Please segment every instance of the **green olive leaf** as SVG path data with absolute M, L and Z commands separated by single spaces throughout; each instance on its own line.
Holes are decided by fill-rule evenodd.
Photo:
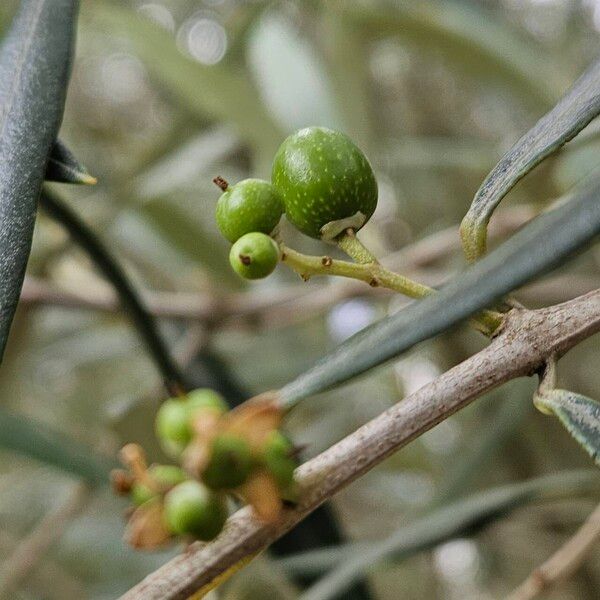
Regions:
M 438 53 L 441 49 L 446 59 L 472 77 L 507 81 L 527 100 L 536 105 L 550 106 L 569 80 L 564 79 L 566 69 L 560 65 L 560 56 L 549 58 L 548 49 L 531 39 L 524 38 L 497 12 L 479 7 L 474 3 L 425 0 L 386 0 L 378 2 L 349 2 L 345 0 L 331 0 L 327 4 L 329 9 L 337 12 L 340 17 L 358 26 L 372 37 L 380 38 L 384 36 L 396 35 L 410 42 L 420 49 L 431 48 Z
M 104 459 L 90 448 L 70 438 L 63 433 L 50 428 L 42 423 L 0 409 L 0 448 L 18 453 L 55 467 L 61 470 L 79 477 L 93 484 L 108 484 L 110 470 L 117 465 L 108 459 Z
M 312 368 L 282 388 L 280 394 L 284 405 L 291 406 L 298 400 L 342 383 L 396 356 L 417 344 L 442 332 L 484 308 L 491 306 L 494 301 L 535 277 L 552 269 L 596 237 L 600 232 L 600 174 L 571 194 L 571 199 L 554 210 L 539 216 L 482 260 L 470 267 L 440 291 L 366 328 L 346 341 Z
M 3 354 L 19 296 L 30 251 L 38 197 L 40 193 L 49 154 L 55 140 L 62 116 L 70 69 L 78 0 L 25 0 L 0 49 L 0 221 L 2 225 L 0 229 L 0 359 Z
M 47 181 L 62 183 L 75 184 L 93 185 L 97 183 L 97 179 L 90 174 L 84 165 L 83 166 L 65 144 L 58 138 L 52 148 L 46 168 L 45 179 Z
M 596 464 L 600 466 L 600 403 L 583 395 L 561 389 L 552 389 L 534 397 L 535 406 L 545 413 L 550 413 L 556 416 L 562 424 L 592 458 Z
M 495 209 L 503 198 L 519 180 L 552 153 L 573 138 L 600 113 L 600 61 L 593 64 L 573 85 L 556 105 L 537 122 L 502 158 L 492 170 L 479 188 L 461 225 L 461 235 L 465 254 L 469 260 L 476 260 L 486 252 L 487 225 Z
M 493 488 L 480 492 L 433 510 L 409 524 L 401 526 L 382 540 L 368 544 L 348 544 L 335 547 L 309 551 L 276 561 L 285 571 L 313 575 L 327 570 L 325 575 L 301 594 L 301 600 L 327 600 L 344 597 L 343 593 L 350 585 L 376 564 L 392 559 L 397 563 L 415 554 L 435 547 L 443 542 L 461 535 L 471 535 L 491 523 L 506 516 L 519 507 L 536 502 L 548 501 L 592 494 L 598 490 L 600 480 L 594 470 L 568 471 Z
M 215 118 L 233 124 L 240 137 L 262 152 L 270 153 L 269 160 L 281 140 L 282 135 L 261 100 L 258 92 L 237 54 L 227 55 L 217 65 L 205 65 L 182 53 L 169 33 L 153 22 L 130 9 L 116 4 L 95 3 L 90 12 L 112 34 L 123 34 L 133 45 L 134 51 L 144 63 L 150 74 L 155 79 L 194 116 Z

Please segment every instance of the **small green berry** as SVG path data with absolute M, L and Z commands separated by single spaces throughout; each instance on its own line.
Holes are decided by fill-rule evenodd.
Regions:
M 215 494 L 199 482 L 192 480 L 188 480 L 176 486 L 165 496 L 164 507 L 164 515 L 167 526 L 174 533 L 180 535 L 190 535 L 199 540 L 209 541 L 215 538 L 221 531 L 227 518 L 227 511 L 225 500 L 220 496 Z
M 232 247 L 230 253 L 230 263 L 234 271 L 239 275 L 244 278 L 253 280 L 263 278 L 272 273 L 278 263 L 279 257 L 279 250 L 277 244 L 267 234 L 256 232 L 252 232 L 246 234 L 236 241 Z
M 138 482 L 134 483 L 131 490 L 131 497 L 133 502 L 138 506 L 157 496 L 161 492 L 165 492 L 187 479 L 185 472 L 179 467 L 172 465 L 152 465 L 148 470 L 148 475 L 156 485 L 157 489 L 150 488 L 147 484 Z
M 296 465 L 293 455 L 294 448 L 290 440 L 278 431 L 272 431 L 265 441 L 261 457 L 264 465 L 267 470 L 275 479 L 280 489 L 285 490 L 291 486 Z
M 199 388 L 188 393 L 186 399 L 190 415 L 199 410 L 206 409 L 212 409 L 219 413 L 223 413 L 227 411 L 228 407 L 222 395 L 214 390 L 207 388 Z
M 247 179 L 229 187 L 224 183 L 225 190 L 218 201 L 216 211 L 216 218 L 218 226 L 223 236 L 228 240 L 233 243 L 246 234 L 254 231 L 270 234 L 278 223 L 283 213 L 283 201 L 277 189 L 269 182 L 257 179 Z
M 251 448 L 246 440 L 238 436 L 225 433 L 217 436 L 213 441 L 211 449 L 211 456 L 208 464 L 202 474 L 202 479 L 207 486 L 214 489 L 233 489 L 243 484 L 247 479 L 253 467 L 253 460 Z
M 331 223 L 327 237 L 334 237 L 349 227 L 358 230 L 372 215 L 376 207 L 378 192 L 376 180 L 370 163 L 360 149 L 344 134 L 322 127 L 310 127 L 298 131 L 284 140 L 276 154 L 272 170 L 272 181 L 283 196 L 286 215 L 289 221 L 302 232 L 320 240 L 324 235 L 323 227 Z M 338 226 L 332 222 L 342 221 Z
M 146 502 L 154 498 L 158 494 L 145 484 L 135 482 L 131 489 L 131 500 L 136 506 L 140 506 Z
M 159 409 L 155 421 L 155 431 L 163 449 L 168 455 L 174 458 L 178 458 L 191 440 L 192 435 L 189 422 L 189 409 L 185 399 L 173 398 L 165 401 Z

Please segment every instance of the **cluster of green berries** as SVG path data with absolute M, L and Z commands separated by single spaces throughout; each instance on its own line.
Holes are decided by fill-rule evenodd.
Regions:
M 113 479 L 116 491 L 129 496 L 135 508 L 128 526 L 128 540 L 136 547 L 153 548 L 177 536 L 186 536 L 208 542 L 220 533 L 228 516 L 227 503 L 228 493 L 238 495 L 255 506 L 261 502 L 261 484 L 271 482 L 277 502 L 293 498 L 294 470 L 297 465 L 292 444 L 287 437 L 270 425 L 258 436 L 251 420 L 246 419 L 242 428 L 220 394 L 210 389 L 198 389 L 184 396 L 165 400 L 157 413 L 155 421 L 156 434 L 165 453 L 182 466 L 157 464 L 146 467 L 145 457 L 141 448 L 133 444 L 126 446 L 120 456 L 130 471 L 115 471 Z M 247 485 L 254 479 L 259 482 L 258 486 Z M 250 490 L 245 497 L 245 486 Z
M 231 267 L 241 276 L 248 279 L 264 278 L 273 271 L 280 257 L 278 247 L 271 237 L 283 214 L 299 230 L 312 238 L 332 240 L 349 228 L 357 231 L 368 221 L 376 208 L 378 192 L 376 180 L 371 166 L 362 151 L 344 134 L 322 127 L 310 127 L 298 131 L 284 140 L 274 158 L 271 182 L 250 178 L 231 186 L 218 177 L 215 181 L 224 191 L 217 204 L 216 215 L 217 224 L 223 236 L 233 244 L 230 254 Z
M 157 413 L 155 424 L 158 438 L 164 451 L 176 460 L 185 459 L 186 450 L 194 450 L 194 437 L 202 437 L 201 442 L 206 442 L 207 452 L 202 458 L 199 475 L 206 486 L 213 490 L 233 490 L 243 485 L 256 469 L 265 469 L 273 475 L 283 493 L 287 492 L 293 481 L 293 473 L 296 465 L 293 456 L 293 444 L 277 430 L 267 432 L 257 449 L 243 431 L 233 430 L 225 424 L 221 426 L 220 422 L 223 417 L 227 421 L 227 407 L 222 397 L 211 389 L 196 390 L 181 398 L 173 398 L 164 402 Z M 208 423 L 210 431 L 198 433 L 197 428 L 201 428 Z

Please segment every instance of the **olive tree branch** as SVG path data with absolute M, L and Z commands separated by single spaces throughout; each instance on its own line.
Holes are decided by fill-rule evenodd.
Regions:
M 528 376 L 538 371 L 553 354 L 560 356 L 586 338 L 600 331 L 600 289 L 566 303 L 541 310 L 513 310 L 507 316 L 500 332 L 485 349 L 450 370 L 297 469 L 296 476 L 300 491 L 298 504 L 285 508 L 277 522 L 268 525 L 257 520 L 250 507 L 244 507 L 232 516 L 220 536 L 209 544 L 196 543 L 186 552 L 154 572 L 122 597 L 126 600 L 174 600 L 187 598 L 248 557 L 262 550 L 293 527 L 318 506 L 393 453 L 485 393 L 514 378 Z
M 580 566 L 591 549 L 600 538 L 600 506 L 599 504 L 574 535 L 546 561 L 532 572 L 524 582 L 508 596 L 506 600 L 530 600 L 572 575 Z

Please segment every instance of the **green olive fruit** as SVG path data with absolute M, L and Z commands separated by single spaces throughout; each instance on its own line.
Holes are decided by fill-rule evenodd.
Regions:
M 131 491 L 131 497 L 133 502 L 138 506 L 157 496 L 161 492 L 165 492 L 187 479 L 185 472 L 179 467 L 172 465 L 157 465 L 151 466 L 148 470 L 148 475 L 156 486 L 156 489 L 151 488 L 145 483 L 137 482 L 133 484 Z
M 191 415 L 197 412 L 198 410 L 211 409 L 219 413 L 225 413 L 228 409 L 228 407 L 223 396 L 214 390 L 207 388 L 199 388 L 188 393 L 186 398 L 188 409 Z
M 272 238 L 263 233 L 255 232 L 251 232 L 246 234 L 234 243 L 230 252 L 230 263 L 234 271 L 243 278 L 254 280 L 266 277 L 274 271 L 279 259 L 279 250 L 277 245 Z
M 280 489 L 285 491 L 292 484 L 293 480 L 294 471 L 297 465 L 293 457 L 294 448 L 290 440 L 278 431 L 272 431 L 266 439 L 262 449 L 261 458 L 266 469 L 275 479 Z
M 287 219 L 299 230 L 314 238 L 333 238 L 348 228 L 358 230 L 372 216 L 377 204 L 378 191 L 377 184 L 371 165 L 360 149 L 345 134 L 322 127 L 309 127 L 298 131 L 284 140 L 275 156 L 272 171 L 272 181 L 282 195 Z
M 183 535 L 190 535 L 199 540 L 206 541 L 214 539 L 221 531 L 227 518 L 227 509 L 224 498 L 212 492 L 202 484 L 194 480 L 188 480 L 178 485 L 166 494 L 164 502 L 164 516 L 167 526 L 174 534 Z
M 243 484 L 247 479 L 253 467 L 253 458 L 251 448 L 246 440 L 233 434 L 223 433 L 214 438 L 211 448 L 211 456 L 207 465 L 202 474 L 202 479 L 207 486 L 214 489 L 233 489 Z
M 283 202 L 280 194 L 276 188 L 269 182 L 257 179 L 247 179 L 228 187 L 218 200 L 216 211 L 216 218 L 218 226 L 223 236 L 228 240 L 233 243 L 246 234 L 252 232 L 261 232 L 269 235 L 277 225 L 283 213 Z
M 189 409 L 185 398 L 172 398 L 165 401 L 158 410 L 155 421 L 155 431 L 163 449 L 168 455 L 174 458 L 178 458 L 191 440 L 192 434 L 189 422 Z

